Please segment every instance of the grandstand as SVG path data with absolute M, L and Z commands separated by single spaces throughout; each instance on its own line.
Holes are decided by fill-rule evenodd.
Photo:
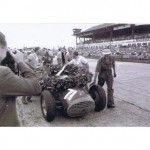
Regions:
M 104 23 L 106 24 L 102 24 L 95 26 L 94 26 L 84 31 L 80 29 L 73 29 L 73 34 L 76 38 L 76 48 L 82 50 L 85 56 L 86 55 L 101 55 L 101 50 L 105 48 L 111 48 L 113 54 L 117 55 L 118 54 L 122 54 L 124 58 L 125 57 L 141 57 L 141 55 L 145 58 L 149 58 L 150 56 L 150 24 L 122 24 Z

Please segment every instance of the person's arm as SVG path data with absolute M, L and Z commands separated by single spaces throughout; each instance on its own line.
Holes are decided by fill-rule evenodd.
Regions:
M 29 54 L 27 57 L 26 62 L 27 63 L 31 62 L 34 58 L 33 54 Z
M 0 72 L 0 94 L 3 95 L 32 95 L 39 94 L 41 91 L 41 87 L 32 69 L 30 69 L 24 61 L 24 57 L 22 53 L 18 51 L 17 50 L 15 54 L 11 51 L 9 51 L 15 62 L 16 62 L 21 73 L 25 77 L 15 75 L 8 67 L 0 67 L 1 71 Z
M 116 77 L 116 72 L 115 61 L 113 57 L 112 66 L 114 74 L 114 77 Z
M 81 57 L 81 61 L 83 65 L 87 72 L 89 72 L 89 65 L 87 59 L 86 59 L 83 57 Z
M 85 64 L 84 65 L 85 70 L 86 68 L 86 72 L 89 72 L 89 64 L 87 63 Z
M 66 63 L 66 65 L 69 65 L 74 64 L 75 60 L 73 58 L 71 61 Z
M 74 59 L 64 65 L 62 69 L 56 74 L 56 76 L 60 76 L 60 75 L 68 65 L 74 64 Z
M 55 76 L 60 76 L 61 74 L 67 66 L 69 64 L 65 64 L 63 67 Z
M 33 59 L 33 54 L 29 54 L 25 60 L 25 62 L 27 65 L 32 67 L 34 66 L 31 66 L 31 62 Z
M 101 71 L 101 67 L 100 58 L 97 63 L 94 76 L 93 83 L 91 84 L 96 84 L 96 81 L 98 76 Z
M 40 93 L 41 91 L 41 87 L 33 71 L 24 63 L 19 63 L 18 66 L 19 70 L 20 70 L 24 77 L 15 75 L 8 67 L 1 67 L 0 80 L 0 95 L 14 95 L 18 96 L 29 95 L 35 95 Z
M 97 72 L 95 72 L 94 77 L 93 84 L 96 84 L 96 80 L 99 73 Z

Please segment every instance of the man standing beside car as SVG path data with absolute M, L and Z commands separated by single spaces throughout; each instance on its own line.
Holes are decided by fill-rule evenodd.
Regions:
M 115 107 L 113 93 L 114 92 L 113 87 L 113 77 L 112 70 L 113 68 L 114 77 L 116 77 L 115 62 L 114 58 L 111 56 L 111 52 L 110 49 L 104 49 L 103 51 L 103 55 L 105 55 L 98 60 L 95 72 L 93 84 L 96 84 L 96 80 L 98 75 L 98 85 L 103 86 L 105 83 L 106 81 L 107 87 L 107 97 L 108 101 L 107 108 L 113 108 Z

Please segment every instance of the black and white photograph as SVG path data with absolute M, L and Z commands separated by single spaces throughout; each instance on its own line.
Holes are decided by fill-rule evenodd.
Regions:
M 43 149 L 76 150 L 80 149 L 91 150 L 97 149 L 108 150 L 149 150 L 150 118 L 150 21 L 149 0 L 144 0 L 140 1 L 132 0 L 60 0 L 8 0 L 0 1 L 1 6 L 0 13 L 0 143 L 1 149 L 22 150 L 30 149 L 34 150 Z
M 100 24 L 1 24 L 0 40 L 1 48 L 1 65 L 0 92 L 1 96 L 0 107 L 0 126 L 41 127 L 45 126 L 50 127 L 141 127 L 150 127 L 150 90 L 150 78 L 149 74 L 150 66 L 150 24 L 127 24 L 104 23 Z

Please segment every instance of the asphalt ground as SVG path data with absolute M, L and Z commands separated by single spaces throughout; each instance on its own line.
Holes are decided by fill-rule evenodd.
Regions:
M 83 117 L 75 118 L 68 118 L 59 113 L 56 116 L 53 122 L 48 122 L 43 118 L 41 110 L 40 101 L 39 97 L 32 97 L 33 102 L 26 105 L 22 104 L 21 97 L 18 97 L 16 101 L 16 109 L 19 122 L 20 126 L 27 127 L 46 127 L 44 126 L 51 127 L 143 127 L 150 126 L 150 64 L 137 63 L 123 62 L 116 62 L 116 68 L 117 76 L 114 80 L 114 96 L 115 100 L 116 108 L 112 109 L 107 109 L 107 108 L 100 112 L 92 112 Z M 90 67 L 90 71 L 94 73 L 95 68 L 97 60 L 93 59 L 88 60 Z M 104 88 L 106 91 L 106 84 Z
M 100 112 L 94 112 L 90 113 L 85 116 L 77 118 L 65 118 L 62 114 L 58 113 L 56 116 L 54 121 L 50 123 L 45 121 L 42 115 L 41 110 L 40 101 L 39 97 L 32 97 L 33 102 L 26 105 L 22 104 L 21 97 L 18 97 L 16 101 L 14 99 L 10 99 L 6 101 L 6 106 L 5 110 L 0 117 L 0 126 L 6 127 L 8 126 L 12 127 L 13 126 L 17 126 L 32 127 L 36 126 L 61 127 L 102 127 L 120 127 L 124 126 L 126 127 L 130 126 L 135 127 L 141 126 L 145 127 L 146 126 L 150 126 L 150 64 L 137 63 L 121 62 L 116 62 L 116 66 L 117 76 L 114 80 L 114 93 L 116 108 L 112 109 L 106 109 Z M 94 72 L 97 60 L 89 59 L 90 69 L 91 72 Z M 104 88 L 106 91 L 106 84 Z

